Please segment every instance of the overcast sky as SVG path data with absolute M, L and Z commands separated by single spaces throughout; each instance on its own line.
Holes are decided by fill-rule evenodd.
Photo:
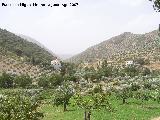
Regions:
M 97 44 L 114 36 L 120 34 L 124 32 L 143 33 L 149 32 L 153 30 L 158 29 L 158 24 L 160 24 L 160 13 L 157 13 L 153 10 L 152 5 L 148 0 L 5 0 L 1 0 L 0 5 L 0 28 L 6 29 L 12 32 L 26 35 L 31 37 L 35 39 L 57 54 L 75 54 L 79 53 L 83 51 L 87 48 L 93 45 Z M 63 6 L 57 7 L 30 7 L 26 8 L 18 7 L 2 7 L 1 4 L 2 2 L 9 3 L 18 3 L 21 1 L 29 1 L 26 3 L 33 3 L 34 1 L 41 4 L 41 1 L 44 3 L 73 3 L 77 2 L 80 4 L 76 7 L 68 6 L 64 8 Z

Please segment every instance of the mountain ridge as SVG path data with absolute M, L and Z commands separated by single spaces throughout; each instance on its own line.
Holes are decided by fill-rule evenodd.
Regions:
M 47 73 L 47 74 L 52 72 L 50 68 L 51 67 L 50 64 L 51 60 L 52 60 L 57 57 L 53 55 L 40 46 L 35 43 L 30 42 L 20 37 L 15 34 L 4 29 L 0 29 L 0 73 L 5 72 L 18 75 L 24 74 L 28 74 L 30 77 L 35 78 L 38 76 L 42 75 L 41 74 Z
M 26 40 L 35 44 L 36 44 L 50 53 L 54 56 L 56 56 L 56 54 L 54 53 L 46 47 L 41 43 L 35 39 L 29 36 L 21 34 L 17 34 L 18 36 Z
M 67 61 L 76 63 L 81 62 L 91 62 L 96 60 L 97 59 L 103 59 L 114 60 L 119 58 L 120 59 L 124 56 L 128 54 L 135 54 L 136 57 L 136 54 L 139 54 L 146 51 L 143 50 L 153 49 L 158 47 L 155 42 L 158 40 L 156 40 L 158 37 L 158 30 L 154 30 L 154 31 L 148 33 L 142 34 L 134 34 L 130 32 L 125 32 L 119 35 L 112 37 L 109 39 L 102 42 L 91 47 L 90 47 L 81 53 L 74 56 L 66 60 Z M 153 51 L 157 52 L 154 50 L 153 50 Z M 140 57 L 142 57 L 141 55 Z M 143 57 L 145 57 L 144 55 Z M 158 53 L 157 54 L 158 56 Z M 127 60 L 127 57 L 126 58 Z

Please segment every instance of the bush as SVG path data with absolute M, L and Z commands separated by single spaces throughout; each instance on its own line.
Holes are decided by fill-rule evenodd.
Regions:
M 95 93 L 102 93 L 103 92 L 102 88 L 103 87 L 99 85 L 97 86 L 93 89 L 94 94 Z
M 19 87 L 25 88 L 31 85 L 32 83 L 32 78 L 31 80 L 30 76 L 26 75 L 23 75 L 15 77 L 15 81 L 14 79 L 15 83 L 15 85 Z
M 48 78 L 45 74 L 44 76 L 41 76 L 38 81 L 38 85 L 39 87 L 48 88 L 49 86 L 49 76 Z
M 0 87 L 3 88 L 12 88 L 13 86 L 13 80 L 14 80 L 13 76 L 4 72 L 4 74 L 3 72 L 1 77 L 0 75 Z
M 38 111 L 38 107 L 40 106 L 40 101 L 35 99 L 34 100 L 32 99 L 31 101 L 31 98 L 21 94 L 18 92 L 10 92 L 8 93 L 3 93 L 3 95 L 4 96 L 0 97 L 0 119 L 3 120 L 41 120 L 39 119 L 43 118 L 43 113 L 42 113 Z

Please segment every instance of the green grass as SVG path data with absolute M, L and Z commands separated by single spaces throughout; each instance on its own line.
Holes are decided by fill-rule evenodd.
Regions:
M 152 118 L 159 117 L 160 115 L 160 104 L 159 104 L 155 101 L 145 101 L 142 105 L 140 100 L 131 99 L 127 100 L 127 102 L 126 104 L 122 104 L 122 101 L 118 100 L 117 100 L 112 96 L 110 100 L 113 108 L 114 109 L 113 112 L 110 112 L 104 109 L 100 110 L 93 110 L 91 114 L 91 120 L 151 120 Z M 47 99 L 41 107 L 41 111 L 44 112 L 45 118 L 44 116 L 43 120 L 84 120 L 84 110 L 77 107 L 76 106 L 74 107 L 70 105 L 69 107 L 68 105 L 68 111 L 64 112 L 63 111 L 63 107 L 54 107 L 50 104 L 51 99 Z M 12 90 L 13 92 L 13 89 L 0 89 L 0 92 L 4 91 L 8 91 Z M 14 89 L 15 91 L 19 89 Z
M 126 104 L 121 104 L 121 101 L 113 100 L 112 101 L 112 105 L 114 109 L 114 111 L 112 112 L 110 112 L 104 109 L 100 110 L 93 110 L 91 116 L 91 120 L 149 120 L 152 118 L 154 118 L 160 116 L 160 105 L 157 103 L 153 101 L 148 101 L 141 105 L 141 101 L 133 100 L 132 99 L 127 101 L 129 102 Z M 84 118 L 83 110 L 81 109 L 75 108 L 77 107 L 68 106 L 68 110 L 67 112 L 63 112 L 63 108 L 61 107 L 53 107 L 53 106 L 49 104 L 44 104 L 41 109 L 45 114 L 45 116 L 43 120 L 83 120 Z

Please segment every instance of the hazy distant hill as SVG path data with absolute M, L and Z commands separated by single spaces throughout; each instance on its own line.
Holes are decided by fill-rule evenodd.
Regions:
M 43 70 L 49 68 L 51 60 L 56 57 L 56 56 L 52 54 L 43 48 L 43 47 L 36 43 L 30 42 L 6 30 L 0 29 L 0 72 L 6 71 L 7 72 L 17 74 L 28 74 L 33 77 L 34 77 L 41 74 L 42 73 L 46 73 L 44 72 L 49 70 Z
M 68 54 L 58 54 L 59 58 L 63 60 L 65 60 L 73 56 L 74 55 Z
M 54 56 L 56 56 L 52 51 L 47 48 L 42 44 L 36 40 L 28 36 L 20 34 L 17 35 L 24 39 L 28 41 L 36 44 L 47 51 Z
M 16 54 L 20 56 L 27 57 L 31 60 L 35 61 L 36 64 L 42 63 L 46 63 L 51 61 L 55 56 L 53 55 L 49 52 L 40 46 L 35 43 L 29 42 L 26 40 L 6 30 L 4 30 L 0 29 L 0 47 L 5 49 L 6 50 Z
M 159 61 L 160 59 L 160 48 L 159 50 L 160 44 L 160 40 L 158 37 L 158 30 L 156 30 L 149 33 L 143 34 L 135 34 L 128 32 L 126 32 L 117 36 L 111 38 L 111 39 L 104 41 L 101 43 L 96 45 L 89 48 L 83 52 L 75 56 L 74 56 L 67 60 L 67 61 L 74 62 L 79 63 L 77 62 L 86 61 L 91 62 L 96 60 L 97 59 L 105 59 L 113 61 L 120 61 L 124 60 L 133 59 L 141 57 L 149 59 L 152 61 Z

